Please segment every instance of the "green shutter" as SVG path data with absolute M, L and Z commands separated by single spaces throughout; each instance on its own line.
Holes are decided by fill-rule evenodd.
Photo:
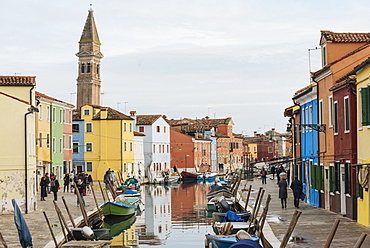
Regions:
M 358 180 L 358 176 L 356 178 L 356 196 L 361 199 L 363 199 L 363 189 L 361 185 L 360 185 Z M 356 174 L 357 176 L 360 170 L 362 167 L 362 165 L 357 165 L 356 172 Z
M 361 101 L 362 113 L 362 125 L 365 126 L 369 125 L 370 124 L 369 117 L 370 116 L 369 111 L 369 88 L 367 87 L 365 88 L 361 88 Z

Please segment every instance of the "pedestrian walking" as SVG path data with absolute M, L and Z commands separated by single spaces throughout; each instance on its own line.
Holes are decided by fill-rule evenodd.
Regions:
M 50 193 L 50 178 L 48 173 L 45 174 L 46 185 L 47 193 Z
M 270 168 L 271 173 L 273 177 L 272 180 L 276 179 L 275 178 L 276 168 L 274 165 Z
M 282 171 L 281 172 L 281 167 L 279 167 L 281 166 L 277 167 L 276 172 L 277 180 L 277 184 L 279 184 L 280 180 L 280 174 Z
M 281 200 L 282 209 L 287 207 L 287 196 L 288 196 L 287 192 L 288 184 L 286 180 L 286 175 L 285 173 L 281 175 L 280 176 L 280 180 L 278 185 L 279 187 L 279 197 Z
M 79 180 L 78 178 L 77 185 L 76 183 L 77 187 L 75 193 L 78 194 L 76 193 L 80 194 L 80 196 L 84 206 L 85 206 L 84 196 L 86 195 L 86 190 L 85 186 L 80 178 Z M 80 203 L 77 196 L 77 205 L 78 207 Z
M 294 206 L 297 208 L 299 208 L 299 204 L 300 198 L 303 192 L 302 191 L 303 185 L 301 181 L 299 180 L 297 176 L 295 176 L 294 179 L 291 184 L 290 187 L 292 189 L 294 197 Z
M 50 183 L 51 187 L 51 192 L 53 192 L 54 196 L 54 201 L 57 201 L 57 193 L 60 188 L 59 182 L 56 176 L 54 176 L 51 181 Z
M 66 172 L 63 179 L 64 181 L 64 188 L 63 192 L 69 191 L 69 186 L 70 180 L 68 172 L 67 174 Z
M 41 201 L 45 201 L 45 197 L 47 197 L 47 185 L 46 178 L 44 175 L 41 179 L 40 183 L 41 191 Z
M 263 166 L 261 173 L 262 184 L 266 184 L 266 179 L 267 173 L 264 167 Z

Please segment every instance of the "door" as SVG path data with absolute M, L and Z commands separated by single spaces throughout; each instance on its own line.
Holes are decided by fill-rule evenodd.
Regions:
M 342 215 L 346 215 L 346 204 L 345 187 L 345 168 L 344 164 L 340 164 L 340 193 L 341 209 L 341 213 Z

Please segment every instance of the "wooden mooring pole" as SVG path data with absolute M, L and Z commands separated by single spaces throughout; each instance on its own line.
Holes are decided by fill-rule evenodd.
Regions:
M 324 248 L 329 248 L 336 232 L 339 225 L 340 219 L 336 219 L 331 230 L 331 232 L 330 232 L 326 242 Z

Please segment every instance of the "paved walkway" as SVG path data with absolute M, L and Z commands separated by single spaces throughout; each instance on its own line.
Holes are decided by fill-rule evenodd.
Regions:
M 253 206 L 260 186 L 265 190 L 263 201 L 264 206 L 269 193 L 272 199 L 270 203 L 267 219 L 268 226 L 264 232 L 268 240 L 270 240 L 274 247 L 279 247 L 279 243 L 283 238 L 287 230 L 295 209 L 302 212 L 292 235 L 292 237 L 299 237 L 303 238 L 303 242 L 297 243 L 289 242 L 287 247 L 323 247 L 336 219 L 341 220 L 331 245 L 331 247 L 353 247 L 362 233 L 367 233 L 368 235 L 361 247 L 370 247 L 370 229 L 363 226 L 350 219 L 329 211 L 320 208 L 316 208 L 311 205 L 301 201 L 299 210 L 293 206 L 293 195 L 291 190 L 288 190 L 287 208 L 282 210 L 280 200 L 278 197 L 278 190 L 277 181 L 267 178 L 267 184 L 263 184 L 259 178 L 252 181 L 243 181 L 241 187 L 248 189 L 251 183 L 252 189 L 251 198 L 248 205 Z M 242 197 L 246 197 L 247 193 L 245 191 Z M 269 234 L 269 228 L 273 233 Z
M 45 201 L 38 201 L 38 206 L 37 210 L 28 214 L 23 214 L 31 233 L 33 240 L 33 244 L 35 248 L 39 248 L 43 247 L 52 240 L 52 237 L 43 213 L 45 211 L 52 227 L 53 232 L 55 236 L 61 233 L 61 230 L 59 222 L 53 202 L 53 194 L 49 194 Z M 20 247 L 18 235 L 14 222 L 13 213 L 8 215 L 0 215 L 0 230 L 9 247 Z M 70 222 L 61 197 L 63 196 L 74 219 L 81 218 L 81 213 L 80 209 L 77 205 L 76 195 L 72 193 L 63 193 L 63 190 L 58 192 L 58 199 L 57 203 L 67 221 Z M 86 208 L 85 206 L 86 211 L 90 211 L 97 207 L 96 206 L 92 193 L 85 196 Z M 95 191 L 97 197 L 98 203 L 102 205 L 103 201 L 100 190 Z M 1 244 L 0 242 L 0 247 L 4 247 Z

